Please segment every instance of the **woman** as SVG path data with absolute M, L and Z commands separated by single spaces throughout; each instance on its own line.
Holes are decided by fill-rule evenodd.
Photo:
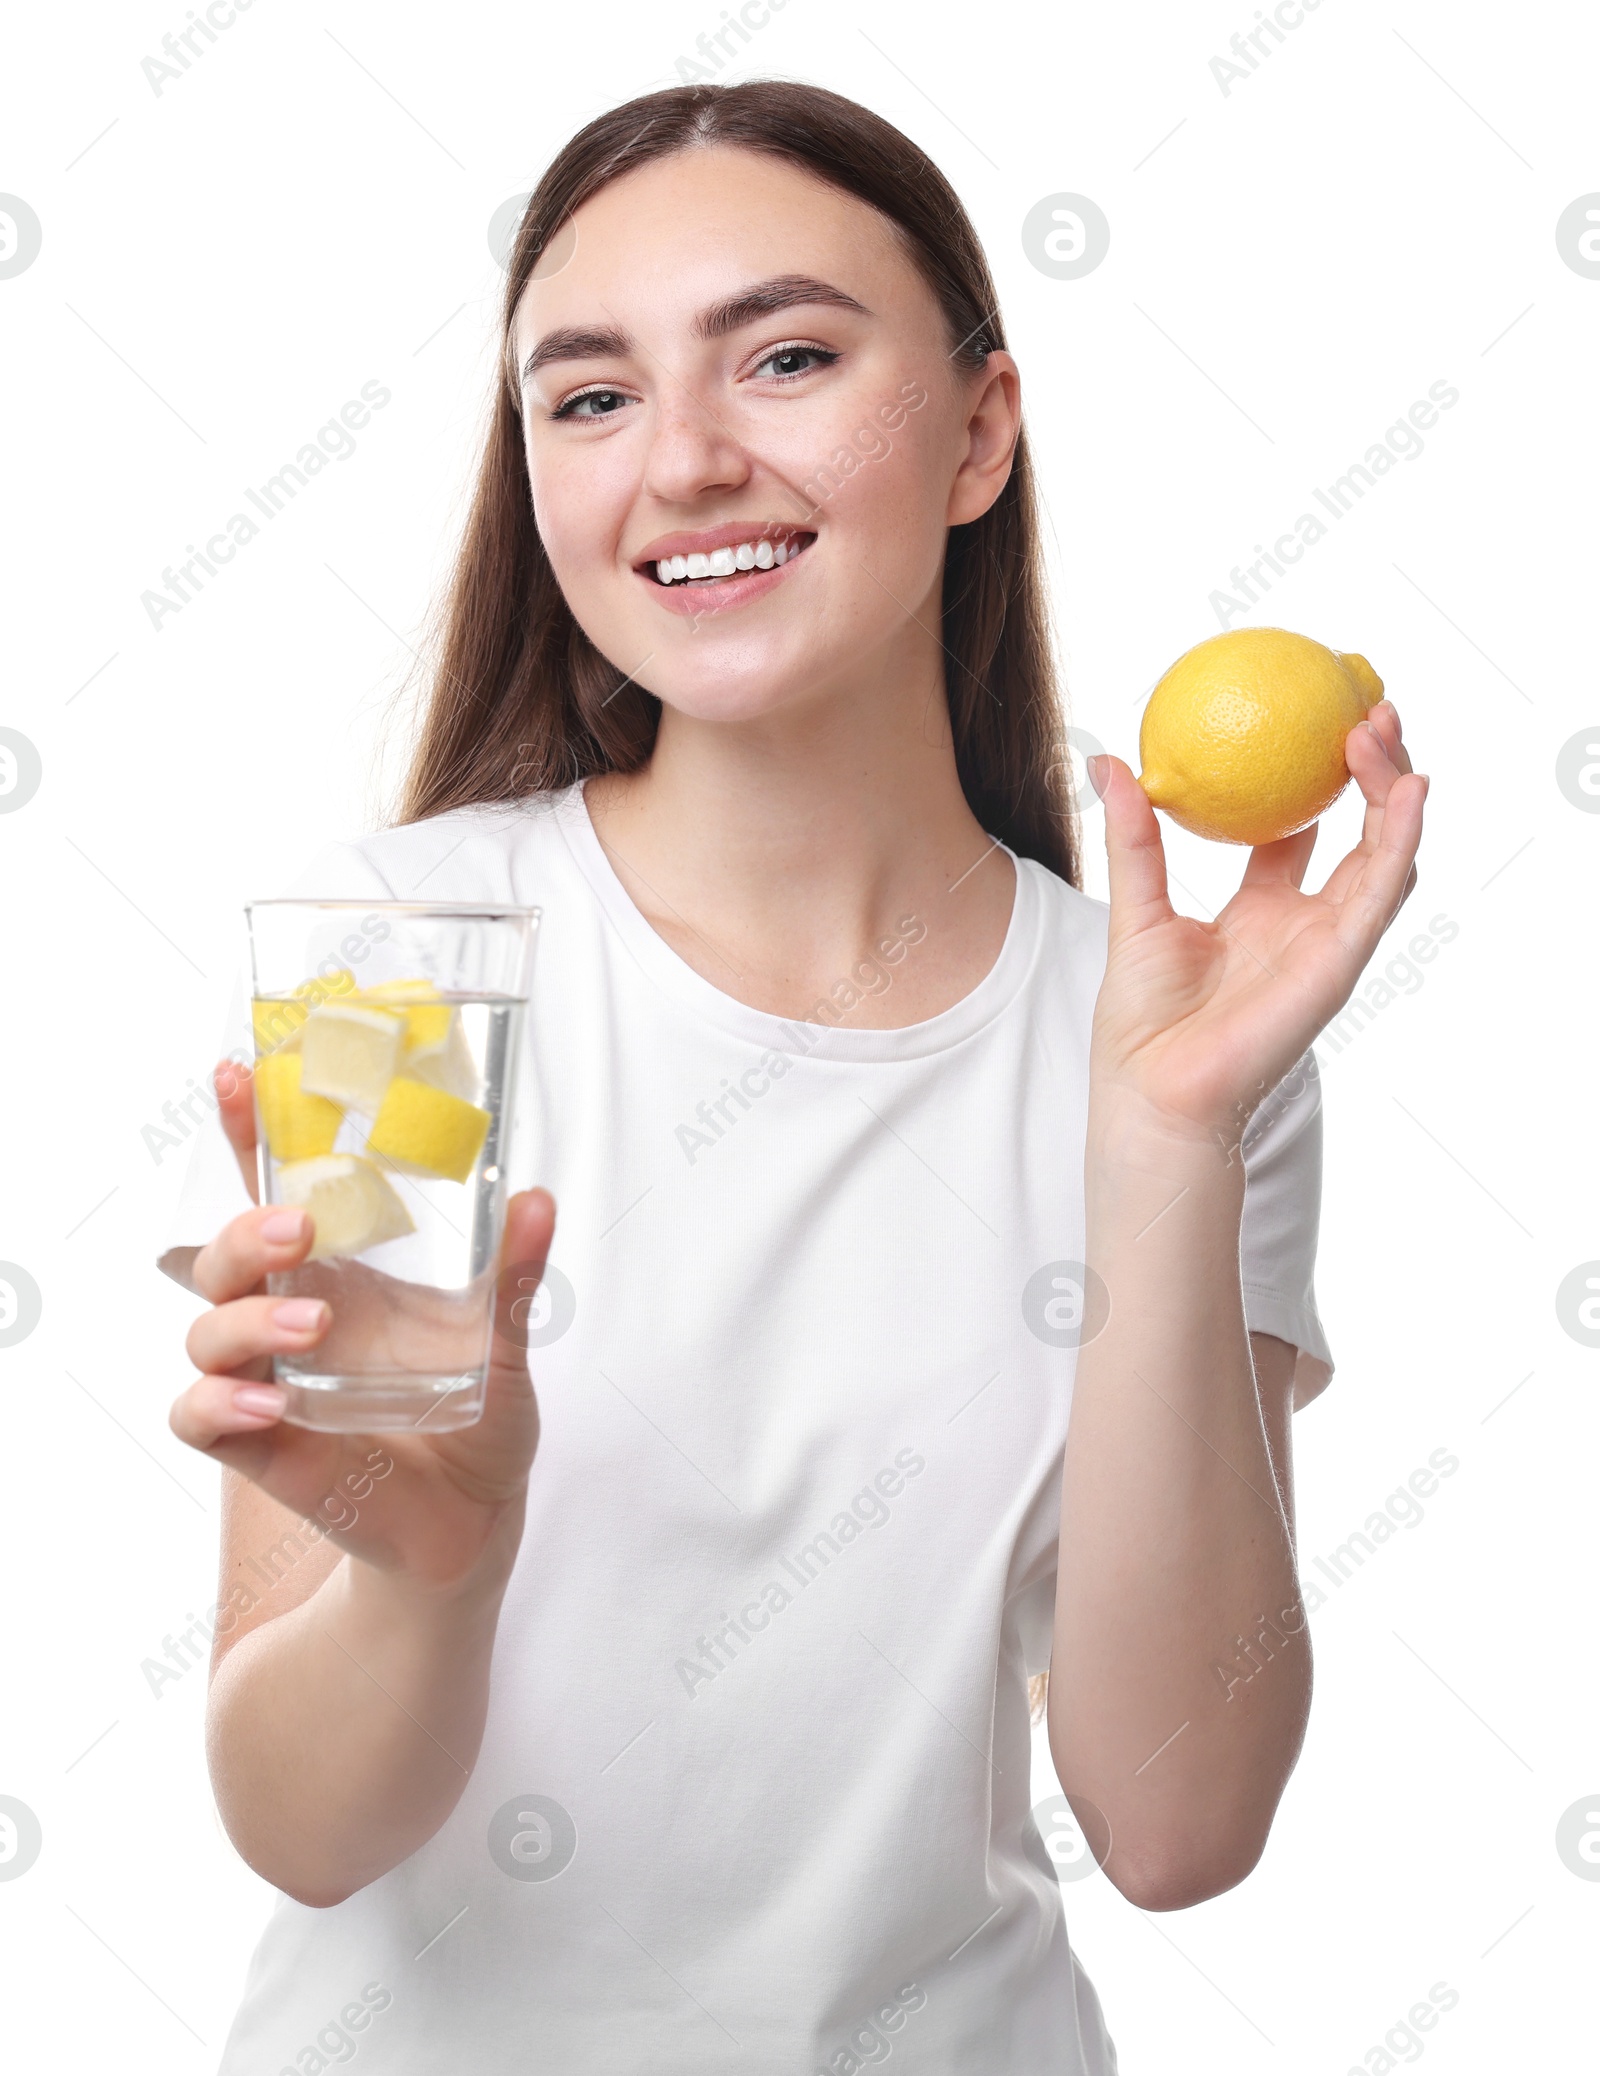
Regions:
M 201 1375 L 177 1400 L 175 1431 L 226 1469 L 209 1747 L 219 1807 L 244 1857 L 284 1893 L 254 1962 L 224 2070 L 318 2069 L 359 2043 L 372 2068 L 852 2071 L 894 2050 L 910 2070 L 1108 2072 L 1116 2067 L 1093 1990 L 1067 1946 L 1056 1874 L 1030 1816 L 1028 1679 L 1048 1684 L 1049 1748 L 1104 1873 L 1133 1903 L 1172 1910 L 1246 1877 L 1262 1848 L 1302 1736 L 1311 1688 L 1293 1551 L 1288 1417 L 1331 1373 L 1310 1287 L 1319 1183 L 1318 1091 L 1309 1051 L 1408 891 L 1426 785 L 1387 702 L 1346 743 L 1367 808 L 1359 845 L 1318 895 L 1300 892 L 1315 830 L 1252 852 L 1238 895 L 1213 925 L 1175 915 L 1156 820 L 1127 765 L 1101 758 L 1110 908 L 1079 892 L 1017 377 L 973 230 L 946 182 L 905 138 L 852 102 L 772 82 L 658 93 L 608 113 L 558 157 L 531 202 L 509 267 L 502 381 L 400 826 L 333 849 L 301 888 L 337 896 L 537 902 L 544 910 L 527 1064 L 538 1171 L 562 1203 L 550 1288 L 571 1291 L 571 1326 L 534 1351 L 500 1342 L 482 1424 L 457 1434 L 320 1436 L 282 1423 L 271 1352 L 312 1347 L 327 1317 L 260 1294 L 310 1244 L 303 1213 L 239 1208 L 239 1177 L 208 1163 L 168 1260 L 210 1303 L 187 1342 Z M 505 1261 L 537 1273 L 556 1211 L 544 1189 L 514 1197 Z M 219 1072 L 223 1119 L 253 1175 L 249 1089 Z

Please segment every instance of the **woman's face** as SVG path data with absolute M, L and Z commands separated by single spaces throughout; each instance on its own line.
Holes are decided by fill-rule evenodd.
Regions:
M 613 181 L 573 215 L 520 299 L 513 332 L 534 513 L 557 579 L 577 620 L 602 654 L 674 709 L 708 720 L 748 719 L 876 684 L 898 664 L 937 655 L 938 593 L 947 526 L 979 517 L 1006 481 L 1017 423 L 1015 363 L 997 352 L 977 375 L 953 366 L 940 309 L 886 220 L 866 204 L 762 153 L 715 147 L 682 151 Z

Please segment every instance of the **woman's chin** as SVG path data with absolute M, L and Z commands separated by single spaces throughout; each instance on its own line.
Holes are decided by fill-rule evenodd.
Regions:
M 700 672 L 689 678 L 647 676 L 648 687 L 662 702 L 664 708 L 687 720 L 728 725 L 755 723 L 795 711 L 806 699 L 807 692 L 815 680 L 815 671 L 791 672 L 775 664 L 765 669 L 742 658 L 740 667 L 725 674 Z

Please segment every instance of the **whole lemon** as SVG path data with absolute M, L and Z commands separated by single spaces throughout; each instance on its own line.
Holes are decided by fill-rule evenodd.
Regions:
M 1150 800 L 1187 830 L 1211 840 L 1252 845 L 1265 844 L 1300 831 L 1316 820 L 1342 792 L 1349 778 L 1344 752 L 1345 736 L 1383 696 L 1383 683 L 1362 655 L 1336 652 L 1307 637 L 1279 628 L 1234 629 L 1202 641 L 1175 662 L 1159 680 L 1145 709 L 1140 732 L 1141 784 Z

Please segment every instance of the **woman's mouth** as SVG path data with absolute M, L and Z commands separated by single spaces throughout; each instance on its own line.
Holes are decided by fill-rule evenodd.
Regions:
M 751 601 L 770 591 L 817 538 L 814 532 L 798 529 L 754 531 L 743 540 L 726 540 L 717 546 L 656 557 L 637 566 L 636 573 L 649 584 L 660 604 L 680 614 L 697 614 Z

